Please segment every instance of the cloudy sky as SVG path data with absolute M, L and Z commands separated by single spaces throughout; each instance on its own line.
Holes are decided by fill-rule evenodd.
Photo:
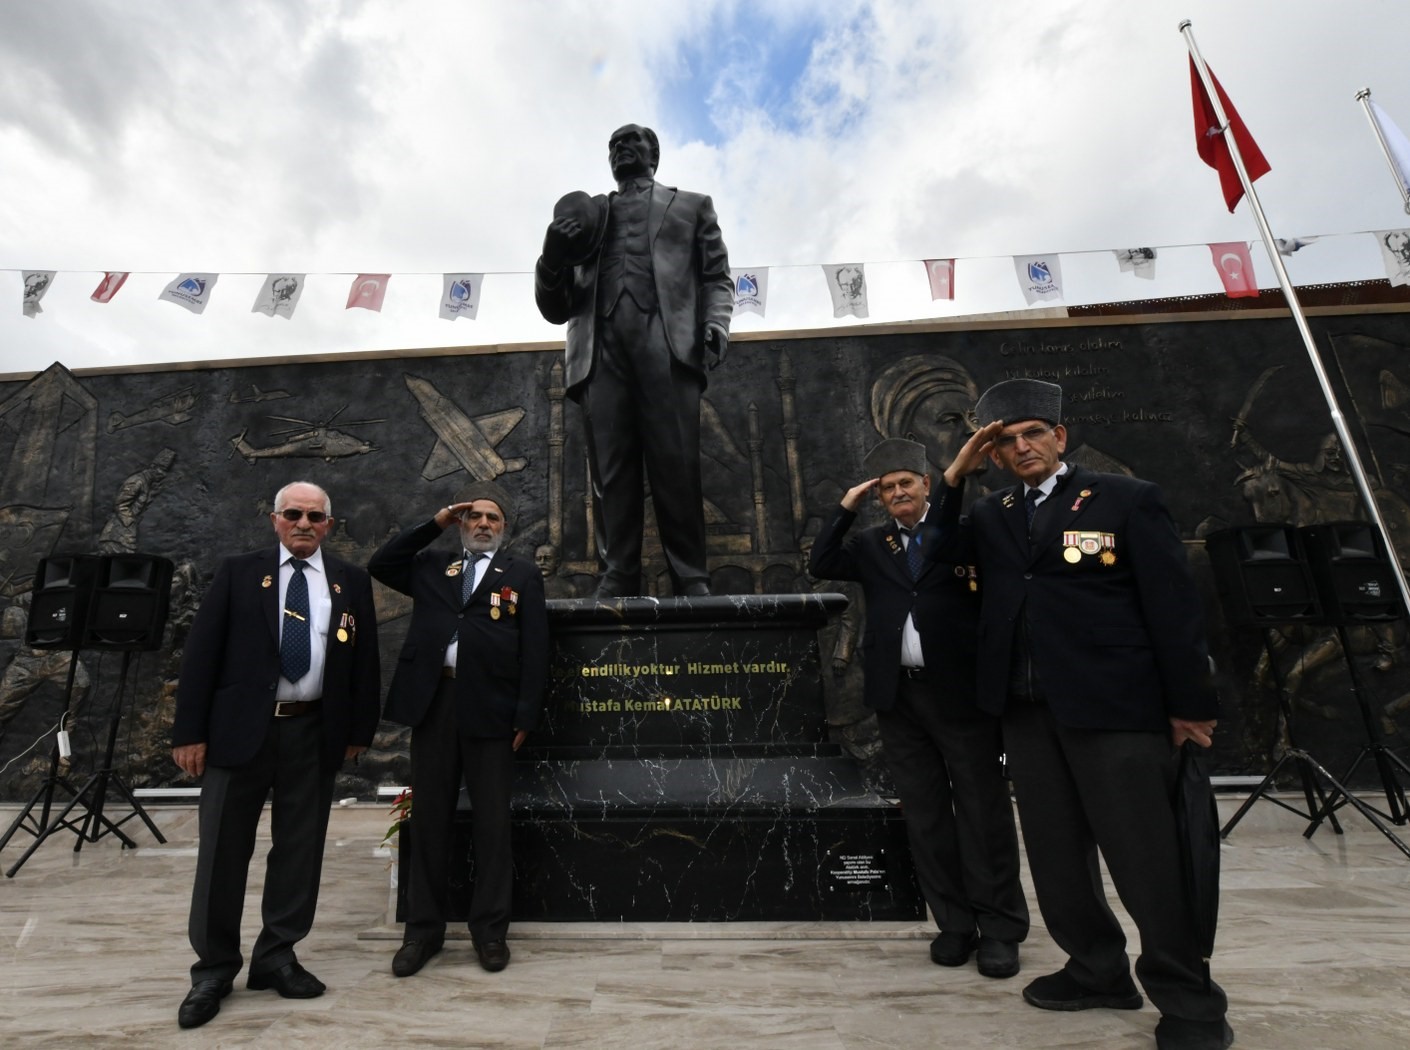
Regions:
M 1296 283 L 1385 276 L 1372 231 L 1410 225 L 1355 93 L 1363 87 L 1410 132 L 1410 5 L 1403 0 L 1053 0 L 1045 5 L 941 0 L 581 0 L 372 2 L 321 0 L 214 4 L 72 0 L 5 5 L 0 60 L 0 372 L 250 357 L 561 339 L 534 311 L 530 273 L 555 199 L 570 189 L 607 190 L 606 137 L 623 122 L 648 123 L 661 134 L 663 182 L 712 193 L 735 267 L 771 267 L 768 318 L 738 317 L 736 332 L 861 324 L 834 320 L 819 263 L 866 263 L 873 322 L 1024 309 L 1010 256 L 1060 252 L 1068 304 L 1218 291 L 1205 243 L 1258 237 L 1246 203 L 1230 216 L 1194 147 L 1183 17 L 1272 165 L 1258 190 L 1278 236 L 1323 237 L 1288 261 Z M 266 272 L 308 272 L 308 285 L 292 321 L 250 312 Z M 439 320 L 441 272 L 486 273 L 478 320 Z M 182 271 L 221 273 L 209 307 L 199 317 L 156 296 Z M 343 309 L 355 273 L 393 273 L 382 313 Z M 931 302 L 919 259 L 958 257 L 955 302 Z M 1110 249 L 1149 245 L 1161 250 L 1154 282 L 1119 274 Z M 58 270 L 38 318 L 21 315 L 21 269 Z M 110 305 L 88 300 L 105 269 L 133 271 Z M 1260 285 L 1277 285 L 1260 247 L 1255 254 Z

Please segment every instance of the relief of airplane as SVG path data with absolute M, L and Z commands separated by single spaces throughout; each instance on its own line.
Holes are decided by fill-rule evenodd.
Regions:
M 107 430 L 111 433 L 118 430 L 151 422 L 162 421 L 172 425 L 179 425 L 192 419 L 191 410 L 199 400 L 200 395 L 196 394 L 192 385 L 157 399 L 144 409 L 129 416 L 116 411 L 110 413 Z
M 270 400 L 283 399 L 292 396 L 289 392 L 281 389 L 262 391 L 257 385 L 252 383 L 251 388 L 252 394 L 248 396 L 237 396 L 236 392 L 232 391 L 229 396 L 229 403 L 235 404 L 244 403 L 257 403 Z
M 424 480 L 432 481 L 464 468 L 474 479 L 491 480 L 504 473 L 520 471 L 528 464 L 525 458 L 503 459 L 494 449 L 526 415 L 522 407 L 471 418 L 429 381 L 404 372 L 405 384 L 419 403 L 420 414 L 439 439 L 428 455 L 421 472 Z
M 270 416 L 266 418 L 297 424 L 292 428 L 272 433 L 273 438 L 291 434 L 287 441 L 277 445 L 261 447 L 252 446 L 246 440 L 247 429 L 231 439 L 232 455 L 237 452 L 249 463 L 265 458 L 322 458 L 326 463 L 337 459 L 377 451 L 377 446 L 331 426 L 339 414 L 347 408 L 346 404 L 326 420 L 320 423 L 288 417 Z M 342 427 L 354 427 L 384 422 L 385 418 L 343 423 Z

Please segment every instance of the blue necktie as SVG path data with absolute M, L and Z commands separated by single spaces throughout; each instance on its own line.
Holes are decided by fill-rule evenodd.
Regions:
M 287 587 L 284 610 L 285 619 L 281 636 L 280 663 L 282 676 L 291 683 L 297 681 L 308 672 L 311 661 L 310 613 L 308 587 L 304 572 L 308 562 L 293 558 L 290 563 L 294 571 Z
M 1025 497 L 1025 510 L 1028 528 L 1031 534 L 1031 528 L 1035 517 L 1039 499 L 1042 494 L 1040 489 L 1035 488 L 1031 488 L 1027 490 Z
M 465 551 L 464 567 L 462 573 L 462 605 L 468 604 L 474 590 L 475 568 L 481 554 Z
M 903 530 L 910 537 L 906 549 L 906 558 L 909 571 L 913 579 L 918 579 L 922 569 L 922 553 L 919 527 L 914 530 Z

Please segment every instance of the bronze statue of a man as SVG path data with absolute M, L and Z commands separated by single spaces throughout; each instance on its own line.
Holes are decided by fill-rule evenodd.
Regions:
M 654 131 L 631 123 L 612 133 L 608 146 L 609 162 L 619 189 L 610 195 L 569 194 L 559 201 L 535 270 L 535 297 L 542 316 L 553 324 L 566 323 L 566 393 L 583 407 L 596 511 L 597 547 L 606 567 L 596 595 L 609 598 L 641 594 L 644 481 L 649 484 L 662 544 L 675 595 L 709 595 L 699 441 L 699 408 L 707 372 L 725 359 L 733 300 L 727 252 L 710 197 L 657 183 L 659 144 Z

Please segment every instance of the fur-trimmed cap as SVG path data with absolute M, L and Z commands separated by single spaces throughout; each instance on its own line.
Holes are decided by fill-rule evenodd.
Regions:
M 458 491 L 452 500 L 452 504 L 467 503 L 482 499 L 492 501 L 498 505 L 505 520 L 506 528 L 512 527 L 515 516 L 515 509 L 513 501 L 502 487 L 492 481 L 474 481 Z
M 925 446 L 907 439 L 894 438 L 881 441 L 865 457 L 863 466 L 864 472 L 868 477 L 881 477 L 896 471 L 905 471 L 924 476 L 928 470 Z
M 1040 420 L 1055 426 L 1061 422 L 1063 388 L 1056 384 L 1034 379 L 1012 379 L 993 385 L 980 396 L 975 409 L 977 423 L 981 427 L 1000 420 L 1007 424 L 1031 419 Z

